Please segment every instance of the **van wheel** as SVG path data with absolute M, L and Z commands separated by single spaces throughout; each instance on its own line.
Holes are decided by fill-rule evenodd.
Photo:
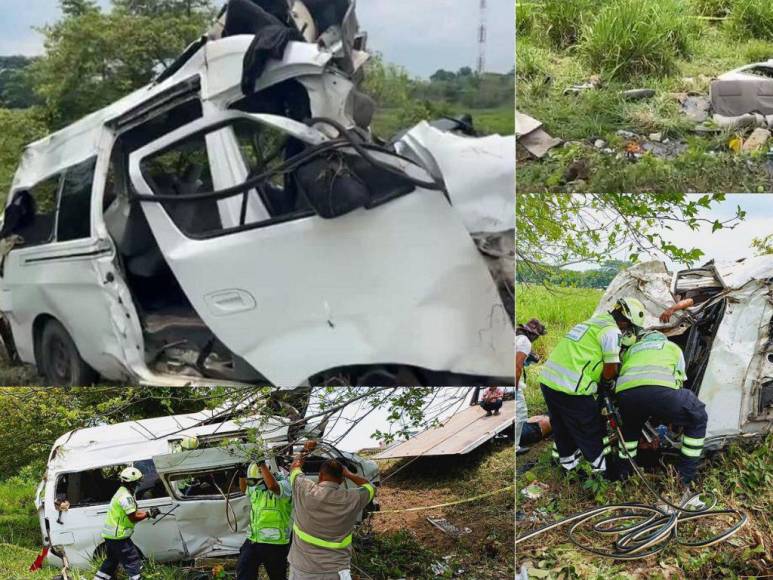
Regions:
M 52 319 L 47 321 L 42 331 L 40 340 L 41 370 L 48 383 L 53 386 L 77 386 L 90 385 L 96 382 L 97 374 L 81 357 L 72 338 L 62 324 Z

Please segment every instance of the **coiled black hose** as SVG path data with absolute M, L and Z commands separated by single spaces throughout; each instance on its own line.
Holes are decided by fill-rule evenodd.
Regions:
M 639 503 L 610 504 L 580 512 L 516 538 L 515 545 L 534 538 L 548 531 L 570 524 L 568 535 L 570 541 L 579 548 L 596 555 L 617 560 L 632 560 L 645 558 L 661 552 L 673 541 L 680 545 L 692 548 L 704 548 L 728 539 L 740 530 L 748 521 L 748 515 L 733 509 L 713 509 L 718 502 L 715 496 L 698 492 L 685 496 L 679 505 L 672 504 L 661 496 L 648 482 L 626 448 L 627 459 L 649 491 L 670 509 Z M 735 521 L 719 533 L 699 541 L 689 541 L 680 537 L 678 531 L 679 524 L 717 516 L 733 516 Z M 599 534 L 615 536 L 611 549 L 605 550 L 588 545 L 579 538 L 577 532 L 579 527 L 604 514 L 610 514 L 591 525 L 591 530 Z M 702 495 L 711 501 L 701 510 L 692 510 L 685 507 L 691 500 Z M 623 440 L 620 428 L 615 426 L 618 437 Z

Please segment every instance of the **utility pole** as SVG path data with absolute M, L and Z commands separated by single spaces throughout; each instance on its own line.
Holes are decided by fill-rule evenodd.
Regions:
M 487 0 L 480 0 L 480 23 L 478 33 L 478 57 L 476 70 L 479 75 L 485 71 L 486 61 L 487 26 Z

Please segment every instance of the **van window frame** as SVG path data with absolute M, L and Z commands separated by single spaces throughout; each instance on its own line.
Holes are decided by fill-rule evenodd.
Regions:
M 73 475 L 115 467 L 124 467 L 128 465 L 146 461 L 150 462 L 158 476 L 158 480 L 166 493 L 164 497 L 150 498 L 137 498 L 137 502 L 146 501 L 171 499 L 171 496 L 162 476 L 158 471 L 151 456 L 147 458 L 137 459 L 121 463 L 109 464 L 102 465 L 79 470 L 72 470 L 56 472 L 53 484 L 53 501 L 57 500 L 57 491 L 60 481 L 63 476 Z M 109 499 L 103 502 L 85 503 L 79 503 L 76 505 L 71 505 L 70 509 L 92 508 L 102 506 L 108 506 L 115 492 L 120 486 L 120 482 L 116 481 L 119 485 L 112 493 Z
M 221 472 L 236 471 L 237 476 L 235 480 L 238 486 L 239 476 L 238 478 L 239 463 L 230 466 L 214 468 L 215 469 L 202 469 L 191 471 L 168 473 L 164 474 L 163 479 L 170 494 L 174 500 L 183 502 L 204 501 L 230 501 L 247 495 L 238 488 L 237 491 L 227 494 L 215 494 L 186 496 L 179 493 L 179 490 L 175 484 L 176 480 L 203 475 L 210 473 Z

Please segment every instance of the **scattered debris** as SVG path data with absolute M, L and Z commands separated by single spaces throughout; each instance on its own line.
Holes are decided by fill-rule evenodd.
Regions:
M 430 565 L 431 570 L 433 574 L 437 577 L 445 577 L 448 572 L 449 572 L 449 568 L 447 563 L 442 561 L 436 561 Z
M 716 114 L 728 117 L 735 117 L 749 113 L 757 113 L 763 115 L 773 115 L 773 59 L 767 61 L 750 64 L 730 71 L 721 75 L 711 83 L 710 91 L 712 108 Z
M 551 149 L 561 144 L 562 140 L 551 136 L 541 128 L 543 124 L 532 117 L 516 110 L 516 136 L 517 144 L 524 148 L 531 156 L 540 159 Z
M 472 531 L 469 527 L 459 528 L 450 522 L 445 518 L 434 518 L 429 516 L 425 519 L 432 525 L 439 529 L 446 534 L 452 537 L 457 538 L 470 533 Z
M 607 146 L 607 142 L 602 139 L 596 139 L 594 142 L 594 147 L 598 149 L 602 149 L 606 147 Z
M 575 84 L 568 87 L 563 91 L 564 95 L 574 94 L 575 95 L 588 90 L 594 90 L 598 88 L 601 84 L 601 78 L 597 75 L 592 75 L 587 83 L 583 83 Z
M 645 88 L 643 89 L 634 89 L 623 91 L 621 94 L 625 100 L 631 101 L 636 100 L 641 100 L 650 98 L 654 96 L 656 92 L 654 89 L 649 89 Z
M 663 141 L 663 138 L 662 133 L 658 132 L 657 133 L 653 133 L 649 134 L 648 138 L 652 141 L 659 142 Z
M 657 157 L 669 159 L 676 157 L 687 150 L 688 146 L 686 143 L 679 141 L 672 141 L 659 143 L 659 142 L 652 141 L 644 142 L 641 146 L 645 152 L 648 152 Z
M 639 139 L 640 137 L 639 135 L 633 132 L 625 130 L 617 130 L 616 135 L 625 139 Z
M 729 130 L 738 130 L 752 127 L 773 128 L 773 114 L 769 115 L 765 115 L 758 113 L 749 113 L 741 115 L 730 117 L 717 114 L 713 114 L 713 122 L 722 129 Z
M 536 499 L 542 496 L 547 489 L 549 489 L 549 485 L 539 482 L 534 482 L 522 490 L 521 494 L 528 499 Z
M 756 128 L 751 134 L 749 138 L 745 141 L 742 147 L 742 152 L 755 152 L 761 150 L 765 145 L 771 136 L 771 132 L 769 130 L 762 128 Z
M 710 115 L 711 105 L 710 98 L 706 95 L 699 95 L 684 93 L 678 94 L 677 98 L 681 105 L 683 113 L 691 120 L 697 123 L 702 123 L 708 120 Z

